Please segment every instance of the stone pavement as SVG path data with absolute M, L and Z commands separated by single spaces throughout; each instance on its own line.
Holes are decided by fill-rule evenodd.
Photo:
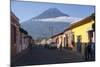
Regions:
M 43 48 L 39 47 L 41 48 L 34 48 L 31 50 L 25 55 L 15 62 L 10 65 L 15 66 L 19 66 L 30 65 L 34 65 L 49 64 L 64 63 L 81 62 L 85 61 L 83 56 L 80 54 L 76 52 L 74 52 L 68 49 L 62 49 L 62 51 L 57 50 L 59 49 L 53 49 Z

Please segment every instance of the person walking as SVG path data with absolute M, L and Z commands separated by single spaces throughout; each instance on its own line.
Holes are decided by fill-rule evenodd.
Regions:
M 87 47 L 87 59 L 88 61 L 91 57 L 92 55 L 91 44 L 93 43 L 90 42 Z
M 80 52 L 81 52 L 81 38 L 82 37 L 78 36 L 77 43 L 77 51 Z
M 94 60 L 95 58 L 95 44 L 90 40 L 89 44 L 88 45 L 86 50 L 87 50 L 86 60 Z

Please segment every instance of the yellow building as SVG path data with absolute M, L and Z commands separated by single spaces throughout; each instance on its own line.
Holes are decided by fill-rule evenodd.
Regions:
M 95 22 L 94 24 L 95 20 L 95 14 L 92 14 L 92 15 L 85 18 L 77 22 L 72 23 L 71 25 L 62 32 L 53 36 L 52 36 L 51 40 L 54 42 L 56 42 L 57 46 L 57 48 L 60 48 L 60 46 L 63 47 L 70 48 L 74 51 L 78 51 L 84 55 L 85 54 L 85 50 L 88 44 L 91 40 L 96 40 L 94 39 L 95 35 L 94 37 L 95 31 L 93 28 L 95 28 Z
M 74 36 L 74 40 L 76 44 L 75 45 L 76 50 L 79 48 L 81 53 L 84 54 L 84 51 L 86 50 L 84 50 L 87 45 L 89 42 L 91 38 L 89 36 L 89 31 L 93 30 L 92 29 L 92 26 L 94 22 L 93 17 L 92 19 L 90 15 L 89 17 L 87 17 L 80 21 L 76 22 L 72 24 L 71 23 L 70 29 L 71 29 Z M 78 48 L 78 46 L 78 42 L 80 42 L 80 44 Z

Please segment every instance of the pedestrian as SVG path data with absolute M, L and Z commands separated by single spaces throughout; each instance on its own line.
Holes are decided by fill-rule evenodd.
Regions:
M 80 52 L 81 52 L 81 36 L 78 36 L 77 41 L 77 51 Z
M 92 54 L 91 47 L 91 43 L 89 43 L 89 45 L 87 47 L 87 60 L 89 60 L 91 58 Z
M 89 46 L 85 46 L 85 60 L 88 60 L 88 48 L 87 47 Z
M 80 52 L 81 52 L 81 43 L 79 42 L 77 42 L 77 51 Z
M 91 46 L 91 54 L 92 52 L 91 56 L 92 60 L 95 60 L 95 43 L 92 43 Z
M 87 60 L 95 59 L 95 47 L 94 43 L 90 42 L 89 43 L 87 47 Z

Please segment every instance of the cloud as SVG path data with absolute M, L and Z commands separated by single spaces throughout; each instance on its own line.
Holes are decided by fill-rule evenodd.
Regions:
M 81 20 L 83 18 L 72 17 L 62 16 L 60 17 L 49 18 L 39 19 L 33 19 L 33 21 L 37 21 L 50 22 L 72 22 Z

